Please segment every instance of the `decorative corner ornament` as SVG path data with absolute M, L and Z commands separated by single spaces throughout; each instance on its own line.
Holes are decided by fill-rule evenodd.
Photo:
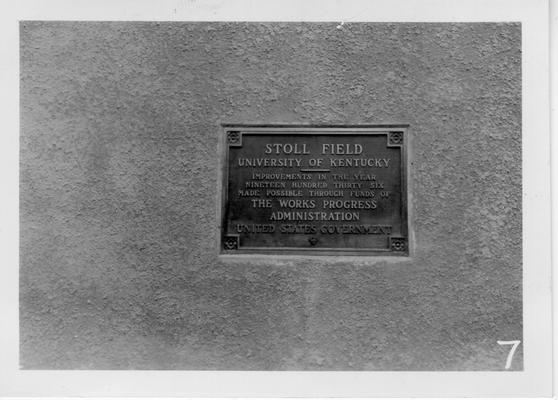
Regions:
M 238 250 L 239 246 L 239 236 L 237 235 L 229 235 L 224 237 L 223 246 L 225 250 Z
M 242 145 L 242 135 L 240 131 L 227 131 L 227 142 L 229 146 L 236 147 L 241 147 Z
M 403 143 L 404 138 L 403 135 L 403 131 L 389 131 L 388 134 L 388 147 L 401 147 Z
M 390 250 L 398 252 L 402 252 L 406 250 L 406 238 L 400 237 L 390 237 Z

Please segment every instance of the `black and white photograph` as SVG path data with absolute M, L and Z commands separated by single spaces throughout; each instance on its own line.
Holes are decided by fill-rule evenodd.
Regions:
M 552 396 L 552 371 L 549 52 L 549 2 L 512 0 L 506 9 L 501 1 L 450 2 L 437 10 L 436 1 L 354 2 L 317 1 L 257 4 L 253 2 L 185 0 L 154 4 L 143 2 L 81 8 L 61 0 L 52 11 L 29 0 L 9 22 L 15 58 L 9 59 L 12 111 L 5 162 L 13 172 L 6 212 L 5 245 L 11 253 L 5 305 L 11 334 L 4 333 L 6 396 L 106 396 L 325 397 Z

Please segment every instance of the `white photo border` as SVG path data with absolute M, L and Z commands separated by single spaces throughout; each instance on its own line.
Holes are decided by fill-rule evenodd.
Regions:
M 287 397 L 530 397 L 552 396 L 551 245 L 549 55 L 549 2 L 545 0 L 286 0 L 267 1 L 237 0 L 126 0 L 118 1 L 54 0 L 48 1 L 26 0 L 3 5 L 0 48 L 1 109 L 4 129 L 0 138 L 0 172 L 3 184 L 0 232 L 3 260 L 0 276 L 0 316 L 3 328 L 0 334 L 0 396 L 90 396 Z M 522 22 L 522 133 L 523 209 L 524 371 L 494 372 L 295 372 L 183 371 L 38 371 L 20 370 L 18 366 L 19 332 L 18 310 L 19 194 L 19 20 L 208 21 L 298 21 L 381 22 Z M 510 337 L 495 337 L 493 342 L 515 340 Z

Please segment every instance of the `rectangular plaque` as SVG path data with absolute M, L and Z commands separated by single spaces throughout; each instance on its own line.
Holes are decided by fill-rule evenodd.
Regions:
M 393 255 L 408 256 L 406 125 L 342 127 L 248 126 L 224 125 L 225 150 L 222 201 L 221 251 L 226 254 L 249 253 L 276 254 L 322 254 Z

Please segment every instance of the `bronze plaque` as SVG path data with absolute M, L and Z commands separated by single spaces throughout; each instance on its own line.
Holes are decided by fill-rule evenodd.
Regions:
M 279 254 L 283 253 L 308 254 L 408 255 L 407 199 L 406 126 L 306 127 L 282 126 L 244 126 L 224 125 L 225 150 L 223 188 L 221 251 L 228 254 L 245 253 Z

